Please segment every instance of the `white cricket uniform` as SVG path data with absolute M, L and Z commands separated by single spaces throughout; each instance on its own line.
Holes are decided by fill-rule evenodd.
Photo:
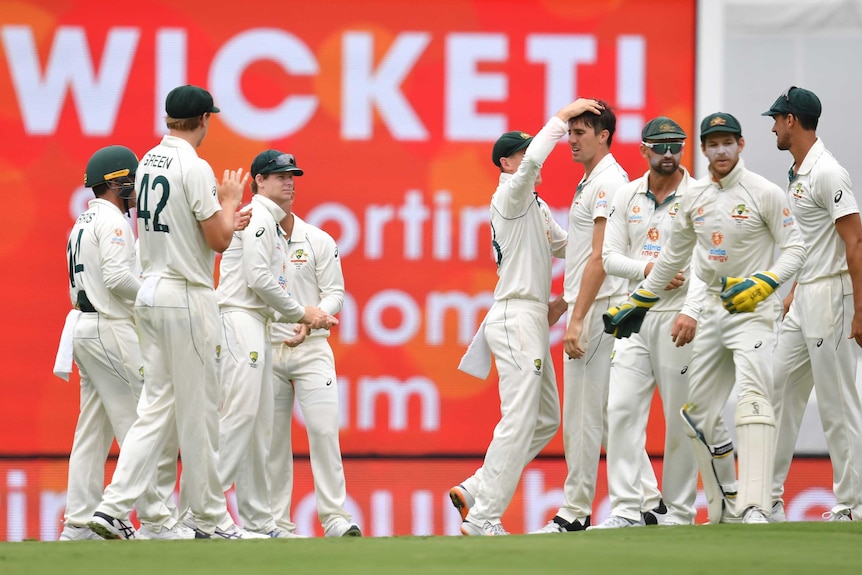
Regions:
M 201 530 L 209 533 L 232 526 L 217 469 L 218 413 L 221 396 L 218 367 L 221 342 L 218 308 L 213 287 L 215 255 L 206 242 L 199 222 L 208 219 L 221 209 L 217 196 L 217 183 L 210 165 L 198 156 L 194 147 L 183 139 L 166 135 L 159 144 L 144 155 L 139 164 L 136 176 L 138 226 L 141 264 L 144 278 L 135 303 L 135 317 L 140 339 L 146 381 L 138 408 L 138 418 L 128 434 L 111 483 L 106 490 L 97 511 L 122 519 L 127 517 L 133 502 L 144 490 L 155 470 L 157 456 L 166 448 L 181 450 L 183 467 L 181 493 Z
M 678 413 L 688 398 L 688 370 L 691 346 L 677 347 L 670 335 L 680 311 L 697 321 L 701 302 L 687 300 L 690 285 L 695 282 L 688 264 L 683 270 L 687 282 L 677 289 L 661 292 L 662 299 L 646 315 L 640 332 L 616 341 L 611 362 L 608 407 L 607 474 L 612 514 L 638 522 L 646 506 L 644 489 L 640 482 L 642 452 L 645 448 L 647 423 L 655 388 L 659 389 L 666 426 L 662 478 L 663 499 L 668 509 L 665 522 L 687 524 L 694 522 L 698 470 Z M 632 290 L 643 280 L 647 264 L 658 258 L 664 244 L 668 241 L 681 202 L 694 180 L 683 167 L 683 177 L 677 189 L 659 205 L 648 188 L 650 172 L 617 190 L 606 228 L 603 249 L 603 263 L 608 274 L 628 279 Z
M 732 451 L 730 435 L 722 414 L 734 384 L 738 385 L 738 402 L 754 398 L 771 410 L 773 375 L 772 359 L 776 337 L 776 325 L 782 306 L 779 296 L 774 293 L 758 304 L 755 312 L 731 314 L 724 309 L 720 296 L 723 277 L 747 277 L 758 271 L 771 271 L 783 283 L 792 279 L 805 260 L 806 249 L 789 207 L 786 196 L 779 187 L 747 169 L 741 157 L 731 172 L 717 183 L 707 176 L 697 181 L 683 198 L 670 238 L 642 287 L 661 296 L 666 285 L 689 260 L 695 250 L 695 272 L 707 287 L 690 361 L 689 401 L 694 407 L 687 411 L 696 428 L 701 430 L 713 453 L 720 454 Z M 715 469 L 725 493 L 737 493 L 736 476 L 732 457 L 715 459 L 716 465 L 726 464 L 727 468 Z M 741 481 L 737 506 L 740 511 L 751 505 L 761 506 Z M 775 245 L 782 251 L 775 260 Z M 745 455 L 740 444 L 740 459 Z
M 848 270 L 845 245 L 833 222 L 850 214 L 858 218 L 859 210 L 848 173 L 828 151 L 818 137 L 788 186 L 791 208 L 809 251 L 807 260 L 799 273 L 791 307 L 781 326 L 774 362 L 777 438 L 773 497 L 776 501 L 783 495 L 783 485 L 789 470 L 803 415 L 812 388 L 816 389 L 818 407 L 833 466 L 833 488 L 836 499 L 835 512 L 850 509 L 855 519 L 862 516 L 862 409 L 856 385 L 857 349 L 855 341 L 847 339 L 855 313 L 853 289 Z
M 548 443 L 559 427 L 560 407 L 554 367 L 550 353 L 548 315 L 548 302 L 550 297 L 552 256 L 565 256 L 566 232 L 556 222 L 548 206 L 535 192 L 535 182 L 544 161 L 568 129 L 565 123 L 554 115 L 529 144 L 516 174 L 501 173 L 497 189 L 491 199 L 490 214 L 493 247 L 497 263 L 498 280 L 494 293 L 495 301 L 482 323 L 477 338 L 484 338 L 495 359 L 499 380 L 501 418 L 495 428 L 482 467 L 461 484 L 477 499 L 467 515 L 467 520 L 481 526 L 486 521 L 499 522 L 510 502 L 524 468 Z
M 221 364 L 223 399 L 219 424 L 219 471 L 224 491 L 236 482 L 237 507 L 245 528 L 266 533 L 275 528 L 270 507 L 265 473 L 272 436 L 273 414 L 273 389 L 270 327 L 276 310 L 296 320 L 303 318 L 305 310 L 286 290 L 286 273 L 287 263 L 282 230 L 279 223 L 286 214 L 276 203 L 258 193 L 252 197 L 252 215 L 248 226 L 242 232 L 235 232 L 230 245 L 221 258 L 220 283 L 216 292 L 224 331 Z
M 564 501 L 556 515 L 570 522 L 579 521 L 583 524 L 591 516 L 601 450 L 607 438 L 606 414 L 611 356 L 615 339 L 604 332 L 602 313 L 624 301 L 626 294 L 626 283 L 623 278 L 607 275 L 602 283 L 584 319 L 583 329 L 579 342 L 586 354 L 580 359 L 571 359 L 563 352 L 563 409 L 562 422 L 567 474 L 564 486 Z M 577 187 L 569 210 L 564 286 L 564 298 L 568 305 L 568 318 L 572 314 L 579 294 L 586 264 L 591 256 L 595 219 L 608 218 L 615 192 L 629 181 L 627 174 L 610 153 L 599 161 L 588 177 L 584 176 Z M 658 505 L 661 498 L 649 458 L 643 449 L 638 463 L 643 466 L 646 510 Z
M 73 356 L 80 373 L 80 411 L 70 455 L 64 524 L 83 527 L 92 517 L 104 490 L 104 466 L 115 435 L 120 446 L 137 416 L 136 410 L 144 378 L 140 349 L 133 319 L 133 302 L 141 283 L 133 272 L 135 252 L 133 231 L 120 210 L 106 199 L 90 199 L 88 209 L 80 215 L 72 229 L 67 249 L 71 299 L 73 304 L 83 310 L 73 330 Z M 174 490 L 170 480 L 166 492 L 160 494 L 155 484 L 149 486 L 138 502 L 139 519 L 152 524 L 169 524 L 176 511 L 166 496 Z M 87 295 L 82 306 L 78 305 L 81 292 Z
M 296 528 L 290 517 L 293 481 L 293 458 L 291 429 L 294 400 L 298 400 L 308 436 L 309 452 L 319 519 L 325 530 L 340 519 L 352 522 L 352 515 L 344 508 L 347 494 L 339 438 L 339 408 L 337 379 L 333 352 L 328 342 L 329 329 L 314 329 L 300 345 L 291 348 L 283 344 L 285 340 L 295 337 L 294 324 L 273 323 L 272 351 L 275 380 L 275 412 L 272 443 L 267 471 L 270 488 L 270 502 L 277 527 L 293 532 Z M 294 214 L 293 230 L 287 244 L 288 265 L 286 273 L 287 286 L 295 298 L 304 305 L 317 307 L 332 315 L 339 313 L 344 301 L 344 278 L 336 244 L 333 238 L 321 229 L 305 222 Z

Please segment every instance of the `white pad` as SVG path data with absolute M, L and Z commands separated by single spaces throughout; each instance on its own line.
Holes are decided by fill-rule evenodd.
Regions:
M 697 428 L 686 411 L 689 405 L 681 407 L 680 414 L 686 424 L 684 428 L 687 434 L 692 441 L 692 448 L 699 468 L 708 506 L 708 516 L 710 524 L 717 524 L 722 521 L 723 510 L 726 504 L 731 514 L 734 513 L 734 500 L 736 496 L 735 485 L 735 468 L 733 454 L 733 447 L 731 443 L 721 446 L 709 446 L 702 432 Z
M 771 489 L 775 452 L 775 421 L 772 406 L 767 398 L 757 395 L 748 395 L 739 399 L 735 413 L 735 419 L 738 442 L 739 490 L 738 507 L 743 513 L 748 507 L 756 506 L 768 514 L 772 505 Z

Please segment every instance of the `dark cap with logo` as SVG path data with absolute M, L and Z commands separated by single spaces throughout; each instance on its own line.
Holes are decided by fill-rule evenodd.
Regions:
M 166 98 L 165 107 L 166 114 L 171 118 L 178 119 L 192 118 L 203 115 L 205 113 L 217 113 L 221 110 L 214 106 L 213 97 L 209 92 L 197 86 L 189 85 L 183 85 L 175 88 L 169 92 Z
M 492 161 L 496 166 L 501 167 L 500 158 L 510 156 L 519 151 L 528 147 L 533 138 L 531 135 L 520 131 L 511 131 L 505 133 L 498 138 L 493 147 L 492 154 Z
M 705 117 L 701 123 L 700 128 L 700 136 L 701 142 L 709 134 L 721 132 L 741 135 L 741 126 L 738 120 L 732 114 L 721 112 L 716 112 Z
M 806 89 L 792 86 L 778 97 L 769 110 L 760 115 L 771 116 L 789 114 L 811 116 L 816 118 L 820 117 L 822 110 L 822 106 L 819 98 L 812 92 Z
M 304 172 L 296 164 L 294 156 L 274 149 L 269 149 L 257 155 L 253 161 L 251 167 L 251 176 L 255 177 L 259 174 L 266 175 L 271 173 L 284 172 L 290 172 L 296 176 L 302 176 Z
M 664 116 L 659 116 L 647 122 L 642 131 L 642 140 L 659 140 L 686 139 L 687 136 L 683 129 L 673 120 Z

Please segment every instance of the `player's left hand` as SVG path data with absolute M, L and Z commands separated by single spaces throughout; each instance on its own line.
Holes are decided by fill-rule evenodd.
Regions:
M 583 320 L 574 319 L 570 319 L 565 333 L 563 339 L 564 351 L 570 359 L 579 359 L 584 356 L 585 352 L 580 342 L 580 338 L 583 331 Z
M 305 340 L 309 333 L 309 326 L 306 324 L 300 324 L 294 324 L 294 329 L 295 335 L 288 339 L 284 340 L 284 344 L 289 347 L 293 348 L 299 345 Z
M 234 213 L 234 231 L 242 231 L 249 225 L 252 210 L 252 206 L 250 204 L 244 208 Z
M 672 328 L 671 336 L 677 347 L 681 347 L 692 341 L 696 332 L 697 320 L 681 312 L 677 317 Z
M 611 308 L 603 314 L 604 328 L 605 332 L 612 335 L 616 338 L 626 338 L 639 331 L 643 322 L 646 312 L 661 299 L 656 294 L 638 287 L 622 305 Z
M 720 295 L 726 310 L 731 313 L 746 313 L 755 311 L 757 304 L 771 295 L 779 286 L 778 277 L 771 271 L 756 272 L 747 278 L 722 277 L 723 290 Z

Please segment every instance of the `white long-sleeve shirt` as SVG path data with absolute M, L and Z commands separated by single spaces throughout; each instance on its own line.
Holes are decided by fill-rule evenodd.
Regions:
M 220 282 L 216 292 L 220 308 L 241 308 L 257 313 L 266 319 L 274 319 L 276 311 L 290 321 L 298 321 L 305 315 L 304 307 L 288 292 L 286 275 L 288 263 L 285 251 L 286 245 L 279 222 L 286 214 L 276 203 L 257 193 L 252 199 L 252 214 L 248 225 L 242 232 L 235 232 L 228 248 L 223 254 L 220 266 Z
M 288 289 L 292 295 L 301 305 L 317 307 L 334 316 L 341 311 L 344 301 L 345 287 L 343 273 L 336 243 L 328 233 L 304 221 L 294 214 L 293 230 L 286 243 L 288 264 L 285 275 Z M 272 325 L 272 339 L 275 343 L 295 337 L 294 324 L 277 322 Z M 312 331 L 307 337 L 329 337 L 329 330 L 321 328 Z
M 492 197 L 490 209 L 492 243 L 497 264 L 498 281 L 494 293 L 495 300 L 516 299 L 526 299 L 547 304 L 550 296 L 551 280 L 551 256 L 565 257 L 566 232 L 555 220 L 548 206 L 535 192 L 535 182 L 544 162 L 556 144 L 567 132 L 567 124 L 554 115 L 534 138 L 528 147 L 517 171 L 513 174 L 501 173 L 497 189 Z
M 722 289 L 722 277 L 747 277 L 758 271 L 771 271 L 783 283 L 791 279 L 805 262 L 806 248 L 789 206 L 786 195 L 779 187 L 745 168 L 741 157 L 733 170 L 718 183 L 707 176 L 698 180 L 684 197 L 672 229 L 670 242 L 665 245 L 649 276 L 643 282 L 642 287 L 661 296 L 661 291 L 696 251 L 696 273 L 705 282 L 708 293 L 720 293 Z M 776 260 L 774 253 L 776 245 L 782 252 Z

